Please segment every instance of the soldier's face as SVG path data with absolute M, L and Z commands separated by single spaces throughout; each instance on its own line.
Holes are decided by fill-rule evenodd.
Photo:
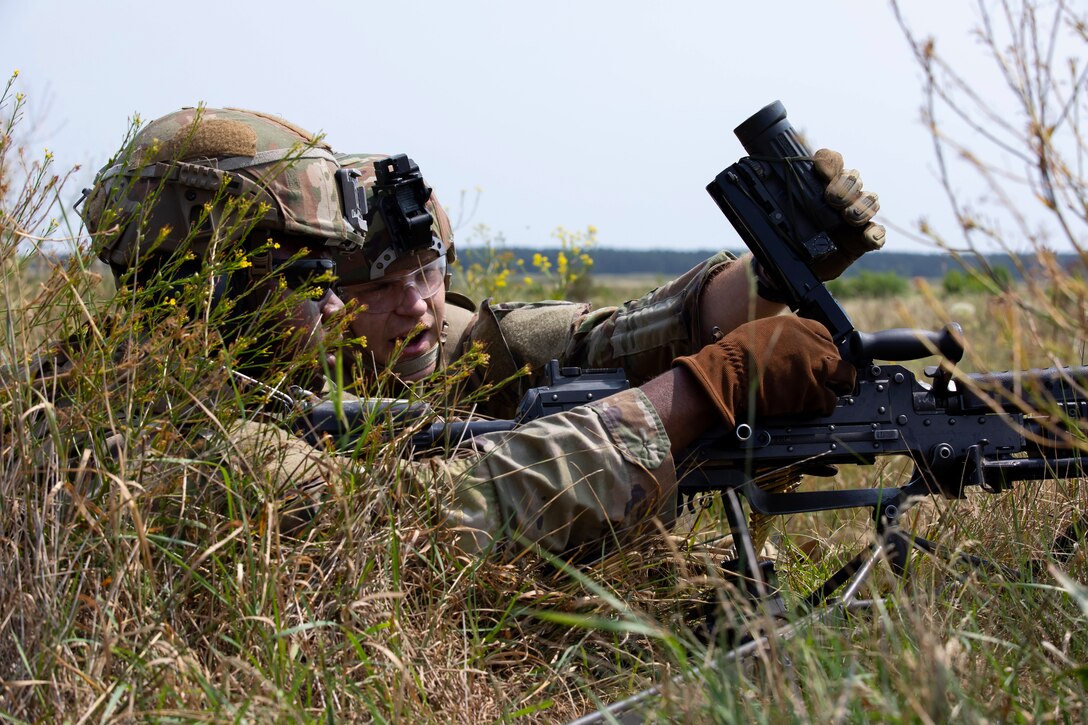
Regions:
M 306 387 L 314 385 L 320 380 L 325 366 L 335 367 L 335 352 L 327 347 L 325 322 L 343 309 L 343 303 L 333 290 L 328 271 L 329 264 L 323 263 L 330 258 L 321 248 L 323 241 L 281 237 L 274 240 L 280 247 L 273 252 L 273 268 L 278 271 L 262 284 L 266 303 L 271 309 L 269 323 L 271 327 L 272 351 L 275 361 L 298 363 L 298 374 L 292 382 Z
M 359 352 L 380 369 L 394 360 L 400 364 L 425 354 L 437 344 L 444 320 L 445 306 L 445 258 L 433 250 L 396 259 L 382 279 L 343 287 L 345 301 L 356 303 L 359 309 L 350 323 L 352 334 L 365 339 L 365 345 Z M 409 380 L 418 380 L 434 372 L 437 363 L 432 363 L 423 369 L 400 377 Z

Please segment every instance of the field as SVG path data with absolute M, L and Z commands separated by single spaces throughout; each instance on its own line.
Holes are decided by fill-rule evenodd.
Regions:
M 225 372 L 241 357 L 264 351 L 244 334 L 224 344 L 217 327 L 232 304 L 213 305 L 206 279 L 244 269 L 251 260 L 237 249 L 210 255 L 185 285 L 137 278 L 117 293 L 61 192 L 70 173 L 21 142 L 24 102 L 13 76 L 0 93 L 0 719 L 6 722 L 566 722 L 655 686 L 657 694 L 644 698 L 645 722 L 1088 722 L 1088 565 L 1080 535 L 1071 559 L 1055 556 L 1054 538 L 1082 517 L 1086 503 L 1084 480 L 1023 483 L 998 496 L 972 491 L 962 500 L 928 499 L 910 512 L 905 526 L 948 547 L 949 557 L 911 559 L 911 577 L 898 578 L 881 562 L 858 595 L 868 606 L 819 618 L 793 618 L 795 626 L 743 659 L 731 659 L 726 629 L 707 634 L 708 613 L 743 630 L 764 631 L 773 623 L 738 599 L 721 566 L 733 554 L 720 501 L 710 496 L 643 540 L 595 560 L 571 562 L 531 553 L 503 562 L 460 554 L 436 514 L 453 493 L 453 481 L 411 487 L 378 419 L 328 473 L 324 503 L 311 523 L 290 529 L 281 525 L 284 494 L 298 488 L 267 474 L 269 443 L 299 444 L 285 433 L 271 442 L 236 435 L 256 413 L 280 414 L 277 396 Z M 922 222 L 912 231 L 943 248 L 1029 249 L 1032 272 L 1008 287 L 982 274 L 954 295 L 937 282 L 912 280 L 897 297 L 847 299 L 845 306 L 861 331 L 962 323 L 968 347 L 965 372 L 1084 364 L 1088 337 L 1088 280 L 1049 251 L 1058 245 L 1085 259 L 1086 200 L 1083 62 L 1053 54 L 1042 34 L 1072 33 L 1083 49 L 1086 23 L 1061 1 L 1048 21 L 1036 4 L 1001 3 L 1003 17 L 989 17 L 978 39 L 990 45 L 1012 101 L 990 109 L 924 39 L 909 36 L 926 79 L 926 113 L 959 229 L 941 233 Z M 454 286 L 476 299 L 576 299 L 615 306 L 665 279 L 594 275 L 595 228 L 556 231 L 562 255 L 521 260 L 499 246 L 455 270 Z M 770 521 L 763 556 L 774 561 L 789 605 L 872 540 L 872 523 L 864 511 L 786 517 Z M 908 462 L 885 461 L 872 466 L 843 466 L 833 478 L 805 479 L 803 489 L 900 485 L 911 472 Z M 33 366 L 62 349 L 75 350 L 57 385 L 43 385 Z M 977 175 L 987 192 L 981 200 L 956 197 L 958 163 Z M 449 402 L 442 377 L 417 394 L 438 407 Z M 953 563 L 957 553 L 988 557 L 999 568 L 972 568 Z M 41 253 L 60 245 L 79 252 L 60 260 Z M 1078 451 L 1086 447 L 1078 420 L 1069 420 Z
M 718 505 L 686 517 L 670 532 L 586 566 L 524 557 L 510 564 L 457 557 L 429 521 L 430 493 L 411 501 L 381 493 L 398 485 L 346 478 L 314 526 L 293 537 L 269 527 L 267 485 L 233 466 L 233 477 L 213 475 L 201 461 L 210 459 L 231 470 L 228 454 L 208 441 L 199 457 L 177 427 L 135 421 L 122 429 L 128 440 L 122 454 L 89 432 L 109 419 L 103 406 L 140 397 L 156 387 L 132 378 L 104 397 L 116 374 L 92 361 L 79 373 L 88 383 L 77 411 L 58 410 L 44 417 L 51 434 L 42 439 L 20 421 L 43 420 L 25 384 L 6 377 L 3 406 L 6 437 L 0 483 L 0 536 L 3 543 L 0 637 L 1 708 L 10 720 L 294 721 L 331 719 L 439 722 L 563 722 L 656 684 L 664 694 L 649 701 L 656 715 L 682 721 L 900 721 L 1083 720 L 1086 668 L 1084 557 L 1025 581 L 920 558 L 909 581 L 879 569 L 860 596 L 879 603 L 869 611 L 808 623 L 741 663 L 719 659 L 727 644 L 701 633 L 707 603 L 735 601 L 718 567 L 729 550 Z M 1019 287 L 1000 297 L 980 295 L 939 301 L 923 286 L 902 300 L 852 300 L 847 308 L 860 329 L 942 325 L 952 309 L 964 326 L 976 369 L 1079 362 L 1077 342 L 1056 318 L 1040 323 L 1037 288 Z M 990 556 L 1014 570 L 1047 558 L 1052 539 L 1085 507 L 1079 480 L 1024 485 L 1008 495 L 924 503 L 910 519 L 915 529 L 957 550 Z M 75 329 L 60 312 L 81 321 L 81 299 L 88 308 L 107 305 L 108 285 L 73 261 L 50 272 L 10 266 L 6 281 L 9 330 L 5 354 L 22 356 L 41 341 Z M 774 559 L 791 602 L 868 540 L 871 527 L 864 512 L 796 517 L 773 522 L 764 555 Z M 893 485 L 910 471 L 893 463 L 842 471 L 830 486 Z M 646 278 L 600 280 L 601 303 L 616 303 L 658 282 Z M 355 452 L 374 469 L 385 465 L 376 449 Z M 237 415 L 228 405 L 214 412 L 224 423 Z M 76 452 L 75 462 L 58 456 L 57 449 Z

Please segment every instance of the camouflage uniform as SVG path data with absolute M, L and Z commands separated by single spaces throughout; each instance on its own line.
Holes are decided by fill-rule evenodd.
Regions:
M 459 527 L 461 546 L 473 550 L 524 539 L 558 553 L 633 535 L 654 516 L 668 522 L 675 510 L 676 473 L 663 424 L 642 390 L 633 388 L 568 412 L 538 419 L 509 434 L 490 434 L 478 443 L 479 457 L 422 463 L 424 477 L 444 477 L 455 492 L 446 513 L 450 524 Z M 707 281 L 730 261 L 724 252 L 670 283 L 620 307 L 589 310 L 588 305 L 562 302 L 484 304 L 464 323 L 465 310 L 450 306 L 451 333 L 443 358 L 449 364 L 474 343 L 481 343 L 489 356 L 488 364 L 473 373 L 476 386 L 505 379 L 524 365 L 530 373 L 495 393 L 479 409 L 490 417 L 511 418 L 525 389 L 546 383 L 543 366 L 554 357 L 563 364 L 585 367 L 622 367 L 636 386 L 669 369 L 674 358 L 691 353 L 699 336 L 698 299 Z

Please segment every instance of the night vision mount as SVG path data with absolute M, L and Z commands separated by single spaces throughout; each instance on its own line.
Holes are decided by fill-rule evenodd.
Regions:
M 402 153 L 374 163 L 376 179 L 373 189 L 373 196 L 368 215 L 370 242 L 363 248 L 371 265 L 370 278 L 380 278 L 391 263 L 402 255 L 434 249 L 444 254 L 441 241 L 436 239 L 431 231 L 433 218 L 425 206 L 433 191 L 427 186 L 416 163 Z

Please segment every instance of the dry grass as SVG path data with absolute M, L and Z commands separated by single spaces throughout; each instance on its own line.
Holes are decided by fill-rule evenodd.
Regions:
M 59 185 L 48 159 L 28 159 L 11 139 L 20 108 L 8 90 L 0 139 L 0 263 L 3 269 L 0 423 L 0 716 L 11 722 L 198 721 L 563 722 L 655 683 L 667 683 L 651 706 L 677 721 L 1085 721 L 1088 672 L 1086 569 L 1083 553 L 1027 582 L 921 559 L 906 582 L 879 572 L 863 595 L 882 597 L 875 610 L 807 626 L 743 664 L 721 661 L 722 645 L 696 634 L 705 602 L 732 599 L 717 570 L 728 549 L 665 533 L 592 564 L 576 567 L 528 556 L 512 564 L 459 557 L 433 515 L 446 490 L 408 490 L 396 474 L 396 455 L 366 434 L 312 526 L 291 537 L 277 527 L 279 492 L 237 448 L 226 430 L 266 401 L 221 373 L 226 362 L 212 324 L 198 324 L 160 306 L 133 314 L 158 289 L 112 297 L 84 255 L 32 273 L 23 253 L 36 237 L 75 235 L 63 219 L 51 222 Z M 848 307 L 859 328 L 937 327 L 955 310 L 971 346 L 967 369 L 1016 368 L 1082 361 L 1088 284 L 1071 271 L 1044 266 L 1044 273 L 1001 296 L 946 300 L 926 289 L 893 305 L 860 301 Z M 1034 558 L 1048 562 L 1054 534 L 1086 506 L 1080 480 L 1020 485 L 1010 494 L 919 506 L 911 524 L 940 542 L 1019 568 Z M 777 522 L 772 538 L 788 597 L 796 598 L 868 540 L 866 515 L 831 513 Z M 74 336 L 82 350 L 61 390 L 43 389 L 17 370 L 43 342 Z M 893 464 L 841 471 L 834 486 L 892 485 L 909 472 Z M 612 305 L 654 284 L 607 280 Z M 723 533 L 722 522 L 704 515 L 702 533 Z
M 72 405 L 49 410 L 20 380 L 8 381 L 4 394 L 5 441 L 0 476 L 0 536 L 5 583 L 0 592 L 3 708 L 13 719 L 293 720 L 563 721 L 683 672 L 691 685 L 675 685 L 659 703 L 673 718 L 786 720 L 863 719 L 875 711 L 892 721 L 1085 715 L 1079 665 L 1087 660 L 1079 601 L 1048 575 L 1030 585 L 972 573 L 959 582 L 945 566 L 921 561 L 909 584 L 879 575 L 870 593 L 886 597 L 879 612 L 814 626 L 743 666 L 713 663 L 718 646 L 702 644 L 692 631 L 702 602 L 715 598 L 719 552 L 678 539 L 658 538 L 589 566 L 574 569 L 530 558 L 511 564 L 458 558 L 430 513 L 445 491 L 399 491 L 389 453 L 372 444 L 354 454 L 372 475 L 339 479 L 315 524 L 298 540 L 277 531 L 273 492 L 210 427 L 225 426 L 255 402 L 241 394 L 221 395 L 215 366 L 193 364 L 201 345 L 183 350 L 182 329 L 159 323 L 159 343 L 120 365 L 102 365 L 121 331 L 109 333 L 78 372 Z M 941 541 L 1015 565 L 1046 555 L 1053 533 L 1083 507 L 1083 493 L 1075 481 L 1021 487 L 1014 495 L 923 506 L 917 525 Z M 829 514 L 782 521 L 773 534 L 788 591 L 802 592 L 867 537 L 864 517 Z M 215 402 L 213 421 L 195 429 L 174 414 L 123 417 L 116 408 L 151 411 L 155 401 L 186 389 Z M 837 486 L 896 481 L 906 472 L 892 468 L 844 472 Z M 929 325 L 922 295 L 895 311 L 905 323 Z M 61 295 L 103 312 L 112 305 L 63 285 Z M 977 335 L 997 340 L 1006 321 L 981 317 Z M 101 436 L 104 430 L 121 430 L 125 445 L 112 449 Z M 861 301 L 850 309 L 859 321 L 875 313 Z M 1078 557 L 1067 573 L 1084 581 L 1084 561 Z M 177 378 L 163 389 L 163 369 Z

